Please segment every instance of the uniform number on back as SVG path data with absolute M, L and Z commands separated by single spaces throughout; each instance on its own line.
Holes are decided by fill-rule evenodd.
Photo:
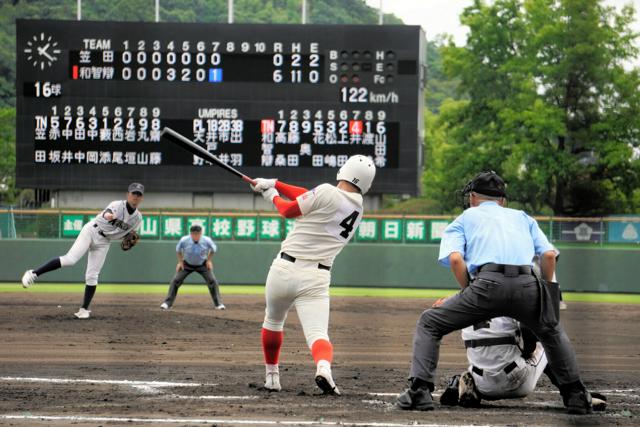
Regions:
M 340 232 L 340 236 L 346 239 L 349 238 L 350 233 L 353 231 L 355 223 L 359 215 L 359 211 L 353 211 L 350 215 L 343 219 L 339 224 L 344 230 Z

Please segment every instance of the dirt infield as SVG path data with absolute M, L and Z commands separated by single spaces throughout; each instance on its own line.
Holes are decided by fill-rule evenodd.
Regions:
M 83 322 L 72 317 L 82 295 L 13 293 L 0 294 L 0 424 L 13 425 L 117 425 L 273 424 L 276 420 L 288 424 L 338 423 L 364 425 L 452 424 L 463 425 L 555 425 L 564 424 L 637 425 L 640 407 L 640 305 L 572 304 L 561 316 L 575 348 L 584 378 L 589 388 L 606 391 L 610 402 L 607 412 L 583 417 L 567 416 L 555 390 L 544 377 L 536 393 L 527 399 L 486 403 L 478 410 L 439 408 L 430 413 L 403 412 L 393 408 L 394 395 L 405 386 L 411 351 L 411 337 L 418 315 L 432 300 L 373 298 L 333 298 L 330 334 L 336 348 L 334 374 L 343 397 L 319 396 L 313 380 L 315 370 L 294 310 L 290 315 L 286 329 L 281 368 L 282 393 L 262 392 L 263 369 L 259 337 L 264 307 L 262 296 L 226 296 L 227 312 L 212 311 L 208 297 L 201 295 L 180 295 L 173 311 L 160 311 L 161 295 L 106 295 L 98 290 L 93 307 L 93 318 Z M 439 392 L 446 377 L 465 369 L 464 350 L 457 332 L 442 342 Z

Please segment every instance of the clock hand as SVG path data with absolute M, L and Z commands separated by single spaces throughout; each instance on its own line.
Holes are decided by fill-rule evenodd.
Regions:
M 40 53 L 42 54 L 42 55 L 46 57 L 51 61 L 55 61 L 55 58 L 53 57 L 45 51 L 44 51 Z
M 43 47 L 38 47 L 38 54 L 39 52 L 42 56 L 46 50 L 48 50 L 50 43 L 48 43 Z

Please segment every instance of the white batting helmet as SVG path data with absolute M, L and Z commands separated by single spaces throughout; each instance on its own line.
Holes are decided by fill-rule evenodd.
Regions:
M 372 160 L 368 157 L 361 155 L 354 155 L 349 158 L 340 169 L 337 174 L 337 181 L 346 181 L 358 187 L 363 195 L 367 193 L 371 186 L 376 172 L 376 168 Z

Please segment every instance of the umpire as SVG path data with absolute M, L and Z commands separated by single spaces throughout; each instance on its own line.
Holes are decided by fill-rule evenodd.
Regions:
M 217 250 L 215 243 L 208 236 L 203 236 L 202 227 L 198 225 L 193 225 L 190 229 L 190 234 L 181 238 L 176 247 L 176 252 L 178 260 L 175 276 L 173 278 L 170 285 L 169 291 L 165 300 L 161 305 L 161 309 L 168 310 L 173 306 L 179 289 L 186 277 L 190 275 L 194 271 L 199 273 L 205 280 L 214 303 L 214 307 L 219 310 L 224 310 L 225 307 L 220 298 L 218 283 L 213 273 L 213 266 L 212 259 L 213 255 Z
M 439 263 L 451 269 L 462 290 L 438 307 L 424 311 L 418 321 L 414 337 L 409 389 L 398 396 L 396 404 L 402 410 L 434 410 L 431 393 L 434 389 L 441 338 L 451 332 L 500 316 L 508 316 L 516 319 L 531 329 L 539 339 L 545 349 L 550 366 L 557 378 L 565 406 L 570 414 L 586 414 L 592 411 L 591 398 L 580 378 L 574 352 L 568 338 L 558 320 L 558 284 L 552 282 L 557 252 L 540 229 L 536 221 L 524 212 L 504 207 L 506 186 L 501 177 L 492 171 L 478 174 L 463 190 L 465 211 L 446 228 L 440 246 Z M 535 253 L 540 256 L 543 279 L 534 275 L 531 262 Z

